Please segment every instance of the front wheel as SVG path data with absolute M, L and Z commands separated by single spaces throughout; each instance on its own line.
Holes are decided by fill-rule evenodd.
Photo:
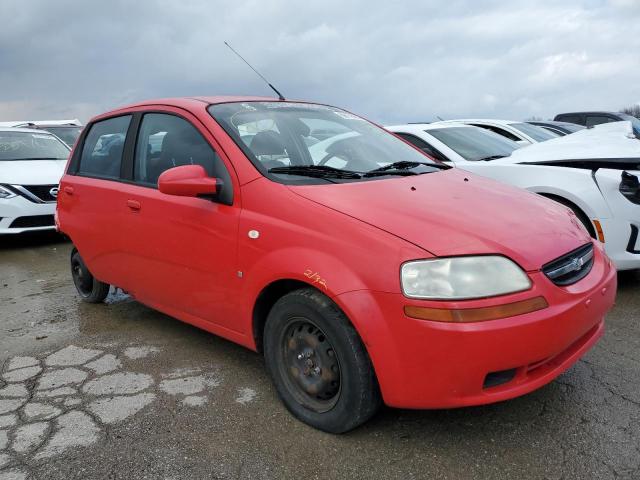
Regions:
M 70 261 L 71 265 L 71 271 L 74 284 L 83 301 L 90 303 L 102 303 L 109 293 L 110 285 L 95 279 L 88 269 L 81 257 L 78 251 L 74 248 L 72 252 Z
M 344 314 L 331 300 L 316 290 L 308 288 L 291 292 L 277 301 L 268 316 L 264 334 L 264 352 L 267 369 L 284 404 L 297 418 L 318 429 L 332 433 L 342 433 L 359 426 L 375 414 L 381 404 L 379 389 L 373 368 L 365 348 L 356 331 Z

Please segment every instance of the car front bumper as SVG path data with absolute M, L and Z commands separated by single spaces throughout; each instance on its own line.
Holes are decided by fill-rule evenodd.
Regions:
M 0 235 L 5 234 L 16 234 L 30 231 L 49 230 L 54 230 L 55 226 L 53 218 L 56 206 L 55 202 L 45 203 L 35 203 L 21 196 L 17 196 L 7 199 L 0 199 Z
M 616 288 L 616 270 L 600 248 L 596 248 L 595 264 L 587 277 L 568 287 L 557 287 L 540 272 L 529 272 L 535 284 L 530 291 L 505 297 L 504 303 L 543 295 L 550 306 L 542 310 L 503 319 L 472 323 L 452 323 L 417 320 L 404 315 L 404 305 L 436 306 L 438 302 L 422 302 L 408 299 L 399 293 L 385 293 L 362 290 L 340 294 L 336 300 L 352 320 L 364 341 L 373 362 L 385 404 L 402 408 L 445 408 L 484 404 L 500 401 L 526 394 L 548 383 L 572 365 L 597 342 L 604 330 L 604 317 L 614 303 Z M 495 299 L 449 303 L 449 308 L 474 308 L 497 303 Z

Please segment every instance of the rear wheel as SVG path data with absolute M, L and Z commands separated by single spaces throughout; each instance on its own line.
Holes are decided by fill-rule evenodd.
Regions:
M 342 433 L 357 427 L 375 414 L 381 403 L 379 390 L 372 365 L 365 348 L 357 333 L 344 314 L 330 299 L 313 289 L 302 289 L 287 294 L 277 301 L 268 316 L 264 334 L 264 352 L 267 368 L 279 395 L 285 405 L 297 418 L 318 429 L 333 433 Z
M 76 249 L 73 249 L 71 256 L 71 271 L 74 284 L 83 301 L 90 303 L 102 303 L 109 293 L 110 285 L 95 279 L 86 266 L 79 253 Z

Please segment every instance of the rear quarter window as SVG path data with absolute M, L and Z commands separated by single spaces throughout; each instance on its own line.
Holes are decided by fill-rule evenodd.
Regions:
M 113 179 L 119 179 L 126 136 L 131 119 L 131 115 L 126 115 L 95 122 L 90 128 L 83 145 L 78 171 L 82 175 Z

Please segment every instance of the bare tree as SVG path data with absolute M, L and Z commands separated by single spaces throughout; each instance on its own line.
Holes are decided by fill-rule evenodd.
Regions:
M 633 104 L 633 105 L 626 107 L 622 108 L 621 111 L 622 112 L 640 119 L 640 104 Z

